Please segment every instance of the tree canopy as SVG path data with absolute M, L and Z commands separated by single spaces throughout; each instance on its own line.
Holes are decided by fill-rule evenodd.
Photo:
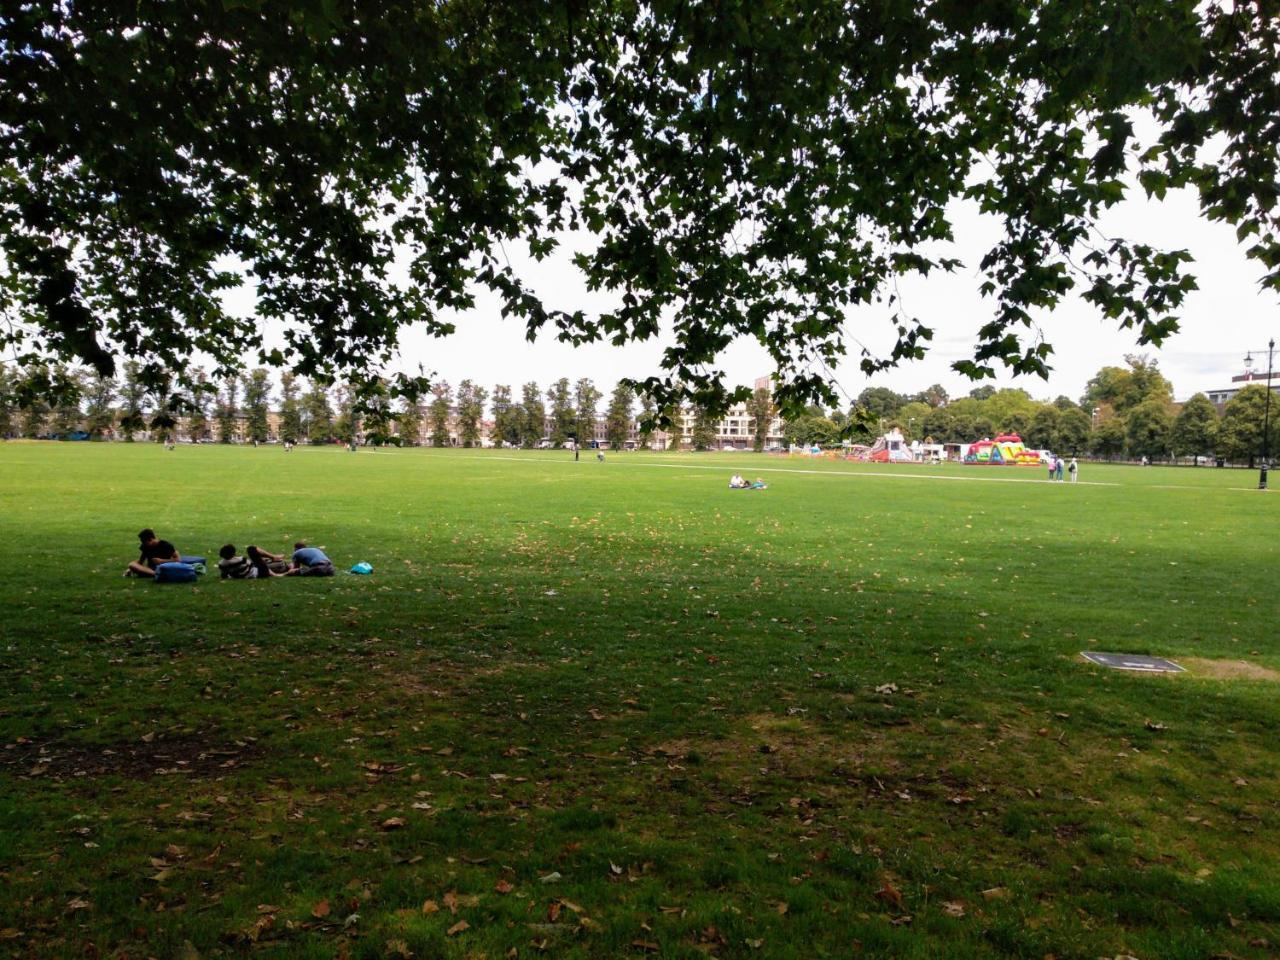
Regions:
M 1204 393 L 1196 393 L 1183 404 L 1175 419 L 1170 436 L 1170 443 L 1176 454 L 1198 456 L 1206 454 L 1212 450 L 1216 436 L 1218 420 L 1217 411 Z
M 1146 345 L 1168 337 L 1192 281 L 1185 252 L 1097 236 L 1093 224 L 1136 181 L 1149 196 L 1190 185 L 1205 216 L 1232 222 L 1270 287 L 1280 289 L 1274 118 L 1280 110 L 1280 23 L 1273 0 L 924 0 L 909 3 L 808 0 L 478 2 L 195 0 L 181 4 L 31 1 L 0 16 L 0 311 L 0 346 L 37 372 L 45 360 L 82 361 L 106 375 L 121 355 L 140 361 L 139 378 L 156 393 L 197 354 L 211 359 L 215 380 L 238 373 L 245 358 L 312 377 L 375 378 L 410 325 L 441 336 L 484 288 L 533 336 L 622 344 L 674 333 L 659 370 L 638 384 L 668 408 L 685 398 L 718 408 L 751 392 L 726 386 L 715 359 L 734 338 L 755 338 L 776 363 L 780 404 L 836 403 L 828 369 L 852 351 L 868 373 L 923 355 L 934 330 L 895 296 L 899 278 L 956 269 L 951 202 L 966 197 L 1003 226 L 993 245 L 972 265 L 992 309 L 960 371 L 981 378 L 1002 364 L 1018 373 L 1046 374 L 1053 347 L 1038 337 L 1033 318 L 1075 291 Z M 589 288 L 613 292 L 617 305 L 597 313 L 541 298 L 505 255 L 509 244 L 545 259 L 571 231 L 591 238 L 572 258 Z M 848 309 L 877 304 L 897 341 L 886 354 L 871 354 L 845 333 Z M 233 314 L 222 295 L 248 278 L 256 313 Z M 284 329 L 281 347 L 264 340 L 264 320 Z M 1134 133 L 1138 113 L 1153 119 L 1150 139 Z M 399 377 L 396 391 L 425 388 L 421 377 Z
M 1276 413 L 1280 406 L 1272 403 L 1270 419 L 1266 416 L 1267 388 L 1261 384 L 1254 383 L 1247 386 L 1226 403 L 1215 437 L 1215 447 L 1219 455 L 1235 460 L 1248 460 L 1251 465 L 1266 446 L 1270 454 L 1280 450 L 1280 423 Z M 1269 420 L 1270 433 L 1264 442 L 1264 423 Z
M 1167 404 L 1172 402 L 1173 386 L 1159 370 L 1157 361 L 1144 355 L 1125 355 L 1126 367 L 1104 366 L 1088 382 L 1080 404 L 1087 410 L 1092 411 L 1097 405 L 1108 405 L 1118 413 L 1126 413 L 1145 402 L 1154 400 Z

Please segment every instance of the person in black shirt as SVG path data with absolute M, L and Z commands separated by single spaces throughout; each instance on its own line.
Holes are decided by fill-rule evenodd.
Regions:
M 140 543 L 140 556 L 138 560 L 129 564 L 124 576 L 154 577 L 156 567 L 162 563 L 180 561 L 180 555 L 172 543 L 158 538 L 153 530 L 148 528 L 141 531 L 138 535 Z

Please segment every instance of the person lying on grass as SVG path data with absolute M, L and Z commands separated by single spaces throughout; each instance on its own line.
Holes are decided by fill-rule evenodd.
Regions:
M 262 550 L 254 545 L 247 546 L 244 556 L 238 556 L 234 545 L 226 544 L 219 551 L 220 558 L 218 566 L 221 579 L 262 579 L 284 575 L 288 568 L 283 556 Z
M 130 563 L 124 572 L 124 576 L 155 577 L 155 568 L 162 563 L 180 561 L 180 555 L 172 543 L 158 538 L 153 530 L 147 528 L 139 532 L 140 552 L 139 560 Z
M 767 489 L 767 485 L 762 478 L 757 478 L 751 485 L 751 489 L 760 490 Z
M 323 551 L 315 547 L 310 547 L 303 541 L 297 541 L 294 546 L 294 552 L 292 556 L 292 565 L 285 575 L 312 576 L 334 576 L 335 569 L 331 561 Z

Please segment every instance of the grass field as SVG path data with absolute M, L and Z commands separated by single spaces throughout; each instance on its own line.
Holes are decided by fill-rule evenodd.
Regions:
M 1279 496 L 1251 491 L 1252 473 L 1084 466 L 1080 485 L 1045 483 L 1038 469 L 877 467 L 736 455 L 619 455 L 574 463 L 563 453 L 301 449 L 13 443 L 0 446 L 0 954 L 18 957 L 846 957 L 1265 958 L 1280 949 L 1280 644 L 1276 629 Z M 224 541 L 283 550 L 300 536 L 326 548 L 341 570 L 364 559 L 374 576 L 161 586 L 120 578 L 141 526 L 210 558 Z M 1079 658 L 1086 649 L 1170 655 L 1190 669 L 1178 678 L 1102 672 Z M 770 481 L 766 492 L 727 491 L 733 468 Z

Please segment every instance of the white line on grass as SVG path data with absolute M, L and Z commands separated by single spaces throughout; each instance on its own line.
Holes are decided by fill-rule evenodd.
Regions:
M 899 472 L 871 472 L 775 467 L 754 467 L 747 472 L 762 472 L 812 475 L 834 477 L 851 477 L 863 479 L 889 478 L 904 479 L 970 482 L 993 482 L 1050 484 L 1048 480 L 1025 478 L 985 476 L 959 476 L 897 473 Z M 721 466 L 705 464 L 639 462 L 621 460 L 629 466 L 641 467 L 724 471 L 733 468 L 732 463 Z M 568 459 L 540 457 L 522 457 L 495 455 L 470 456 L 469 459 L 502 460 L 518 462 L 567 464 L 576 462 Z M 1117 483 L 1093 481 L 1077 481 L 1076 485 L 1107 486 L 1123 486 Z M 1071 486 L 1068 482 L 1062 486 Z

